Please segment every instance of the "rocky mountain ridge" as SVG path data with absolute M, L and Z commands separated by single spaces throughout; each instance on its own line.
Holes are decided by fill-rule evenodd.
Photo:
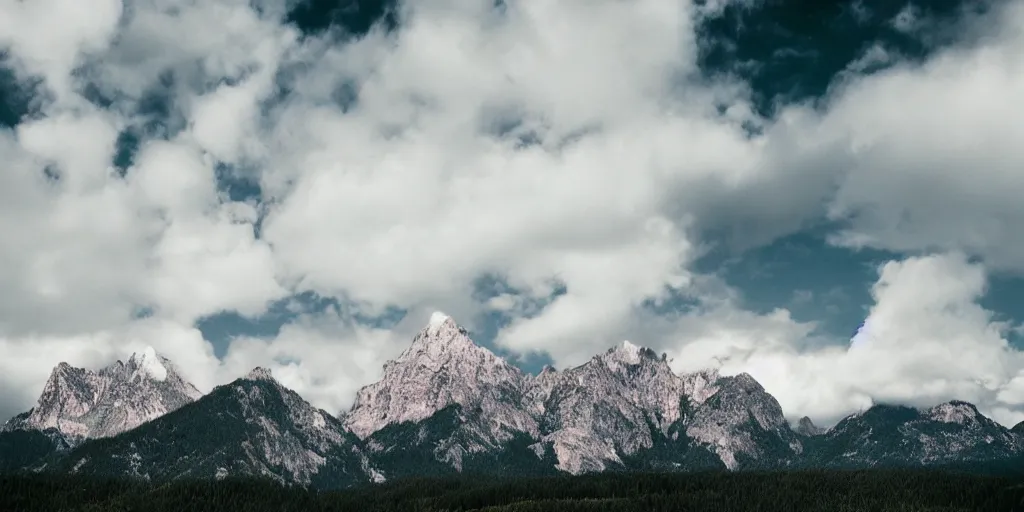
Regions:
M 360 390 L 350 410 L 336 417 L 316 408 L 276 381 L 268 370 L 260 368 L 203 396 L 182 379 L 169 360 L 149 351 L 96 372 L 59 365 L 52 374 L 36 407 L 8 421 L 0 435 L 0 471 L 25 470 L 130 476 L 157 480 L 235 475 L 261 475 L 284 482 L 321 487 L 336 487 L 427 474 L 467 472 L 509 475 L 641 470 L 770 469 L 797 467 L 870 467 L 884 465 L 938 465 L 1003 460 L 1024 455 L 1024 432 L 1000 426 L 966 402 L 952 401 L 924 410 L 881 404 L 846 418 L 830 429 L 819 429 L 807 417 L 791 428 L 778 402 L 750 374 L 723 376 L 712 370 L 676 376 L 664 356 L 626 342 L 572 369 L 546 368 L 533 377 L 471 341 L 468 332 L 445 315 L 437 314 L 397 359 L 386 363 L 381 380 Z
M 113 436 L 160 417 L 198 399 L 202 394 L 179 374 L 178 370 L 170 360 L 158 354 L 151 347 L 132 355 L 126 362 L 118 361 L 96 372 L 71 366 L 63 362 L 53 369 L 34 408 L 9 420 L 0 431 L 35 430 L 44 431 L 52 429 L 61 435 L 71 444 L 78 444 L 85 440 Z

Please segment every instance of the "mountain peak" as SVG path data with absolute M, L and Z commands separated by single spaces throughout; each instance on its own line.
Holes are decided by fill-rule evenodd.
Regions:
M 275 380 L 270 370 L 264 367 L 258 366 L 253 369 L 245 375 L 244 380 L 260 381 L 273 381 Z
M 457 323 L 449 316 L 440 312 L 435 312 L 431 317 L 428 323 L 415 337 L 412 344 L 400 355 L 396 362 L 401 362 L 417 359 L 426 358 L 436 361 L 445 360 L 455 356 L 451 355 L 467 351 L 482 350 L 495 357 L 488 351 L 476 345 L 469 336 L 469 332 Z
M 417 334 L 412 343 L 398 358 L 385 364 L 384 373 L 381 380 L 360 390 L 346 420 L 348 426 L 358 437 L 365 437 L 390 424 L 408 421 L 420 421 L 453 404 L 458 404 L 466 410 L 482 410 L 484 415 L 506 416 L 501 420 L 519 430 L 535 428 L 525 412 L 512 410 L 505 397 L 522 395 L 526 379 L 519 370 L 488 350 L 475 344 L 469 337 L 469 333 L 450 317 L 442 313 L 435 313 L 426 327 Z M 497 421 L 493 426 L 505 429 Z
M 150 378 L 155 381 L 162 382 L 166 380 L 168 376 L 168 371 L 161 360 L 165 359 L 157 353 L 153 347 L 148 346 L 140 353 L 133 353 L 129 360 L 128 365 L 141 371 Z
M 427 328 L 433 330 L 438 330 L 447 323 L 451 322 L 454 323 L 454 322 L 450 316 L 440 311 L 436 311 L 430 316 Z
M 642 356 L 646 349 L 640 346 L 634 344 L 627 340 L 626 340 L 608 353 L 618 355 L 620 360 L 629 364 L 639 364 Z
M 642 349 L 640 346 L 635 345 L 628 340 L 624 340 L 621 345 L 622 350 L 626 352 L 638 355 Z
M 749 392 L 760 392 L 764 391 L 763 386 L 748 373 L 742 372 L 732 377 L 732 381 L 742 389 Z
M 74 367 L 65 362 L 59 363 L 53 370 L 34 408 L 17 425 L 17 429 L 36 430 L 56 429 L 73 444 L 88 438 L 109 437 L 133 428 L 193 401 L 201 395 L 197 389 L 178 375 L 169 360 L 160 356 L 150 347 L 140 353 L 133 354 L 126 364 L 119 361 L 98 371 Z
M 980 413 L 974 405 L 965 401 L 953 400 L 935 406 L 927 411 L 927 416 L 932 419 L 944 423 L 953 423 L 962 424 L 970 422 L 977 419 Z
M 637 365 L 646 360 L 658 360 L 657 356 L 651 349 L 634 344 L 627 340 L 607 350 L 605 354 L 599 357 L 610 363 L 620 363 L 628 365 Z
M 288 484 L 342 486 L 371 480 L 374 471 L 354 438 L 337 419 L 312 405 L 292 390 L 278 384 L 269 393 L 265 382 L 239 382 L 246 378 L 269 378 L 269 370 L 257 367 L 244 378 L 216 388 L 193 403 L 187 411 L 179 410 L 164 415 L 103 443 L 87 443 L 58 463 L 67 471 L 82 475 L 103 476 L 114 474 L 143 475 L 146 480 L 164 482 L 175 479 L 218 479 L 230 476 L 257 476 Z M 167 442 L 171 442 L 184 450 L 169 450 Z M 217 424 L 214 433 L 207 428 L 212 422 Z
M 826 431 L 825 430 L 815 425 L 809 417 L 805 416 L 798 421 L 798 424 L 795 430 L 799 434 L 807 436 L 814 436 L 822 434 Z

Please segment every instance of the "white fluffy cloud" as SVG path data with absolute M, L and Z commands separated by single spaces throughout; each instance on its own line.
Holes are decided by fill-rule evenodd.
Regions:
M 713 326 L 669 349 L 675 368 L 684 371 L 696 369 L 711 362 L 726 373 L 749 372 L 779 399 L 785 411 L 795 419 L 805 414 L 826 423 L 875 403 L 900 403 L 924 406 L 956 398 L 971 401 L 1000 421 L 1010 424 L 1024 419 L 1019 393 L 1024 367 L 1024 353 L 1009 346 L 1006 337 L 1009 326 L 995 320 L 992 314 L 977 304 L 987 284 L 984 268 L 956 253 L 895 260 L 883 265 L 871 292 L 875 302 L 858 333 L 848 343 L 812 346 L 802 345 L 811 330 L 798 330 L 782 311 L 753 321 L 742 314 L 718 319 Z
M 1024 34 L 1020 29 L 1024 16 L 1024 3 L 1012 1 L 1004 11 L 964 28 L 967 33 L 980 32 L 968 46 L 944 51 L 921 65 L 904 65 L 843 85 L 822 121 L 822 131 L 845 134 L 852 157 L 829 211 L 833 218 L 850 220 L 849 228 L 834 238 L 841 245 L 877 247 L 896 251 L 957 250 L 983 257 L 989 266 L 1019 272 L 1024 270 L 1024 238 L 1017 235 L 1024 220 L 1024 205 L 1018 199 L 1024 188 L 1024 155 L 1017 146 L 1024 136 L 1024 100 L 1018 92 L 1024 89 Z
M 516 353 L 546 352 L 560 365 L 575 364 L 625 337 L 670 351 L 681 370 L 725 360 L 727 369 L 750 369 L 789 408 L 829 418 L 864 405 L 869 398 L 908 401 L 973 398 L 1008 421 L 1024 399 L 1024 380 L 998 326 L 976 304 L 984 284 L 984 267 L 1024 270 L 1024 246 L 1013 230 L 1024 218 L 1018 199 L 1024 164 L 1014 144 L 1024 135 L 1019 92 L 1024 86 L 1021 2 L 997 18 L 1002 22 L 968 45 L 941 52 L 921 66 L 902 65 L 866 78 L 850 68 L 822 107 L 788 106 L 774 119 L 760 119 L 750 110 L 747 87 L 737 79 L 706 79 L 697 68 L 696 18 L 715 11 L 698 11 L 689 0 L 506 2 L 503 10 L 471 0 L 423 0 L 402 5 L 400 30 L 339 42 L 335 34 L 304 38 L 280 21 L 287 2 L 139 0 L 103 3 L 82 12 L 76 1 L 52 0 L 41 3 L 0 3 L 0 41 L 22 76 L 43 78 L 40 115 L 0 135 L 0 236 L 0 335 L 7 358 L 0 362 L 0 383 L 19 390 L 21 408 L 58 358 L 91 365 L 126 355 L 143 340 L 177 359 L 204 390 L 261 363 L 319 405 L 339 409 L 397 353 L 429 309 L 441 308 L 468 323 L 489 305 L 472 300 L 474 282 L 484 275 L 499 276 L 520 295 L 503 297 L 506 313 L 521 301 L 549 300 L 555 284 L 565 290 L 540 311 L 517 315 L 496 341 Z M 762 244 L 826 215 L 849 224 L 834 242 L 909 252 L 963 252 L 984 262 L 940 255 L 890 264 L 881 274 L 868 326 L 851 347 L 821 345 L 811 325 L 794 322 L 785 310 L 758 316 L 713 292 L 691 266 L 712 233 L 725 234 L 735 250 Z M 335 311 L 301 316 L 272 340 L 236 339 L 221 362 L 193 326 L 197 319 L 223 310 L 258 316 L 270 301 L 306 291 L 353 301 L 372 314 L 390 306 L 411 310 L 408 321 L 391 330 L 368 328 Z M 110 167 L 119 133 L 147 122 L 143 103 L 167 108 L 166 132 L 144 132 L 133 166 L 123 177 Z M 217 165 L 225 165 L 260 183 L 262 202 L 235 202 L 216 186 Z M 700 308 L 673 317 L 655 317 L 641 305 L 679 294 L 703 297 Z M 103 110 L 85 101 L 86 91 L 110 101 Z M 969 352 L 972 357 L 947 357 L 941 346 Z M 762 135 L 748 135 L 743 126 L 760 126 Z

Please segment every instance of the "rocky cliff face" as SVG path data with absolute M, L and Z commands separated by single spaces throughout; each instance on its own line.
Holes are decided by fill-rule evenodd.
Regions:
M 653 447 L 656 437 L 666 433 L 669 426 L 680 418 L 683 381 L 672 372 L 664 358 L 656 355 L 651 351 L 626 342 L 621 345 L 593 358 L 585 364 L 559 373 L 550 371 L 535 378 L 530 396 L 535 401 L 531 408 L 538 412 L 543 431 L 538 450 L 553 450 L 558 461 L 558 469 L 574 473 L 603 470 L 624 465 L 623 458 Z
M 732 377 L 719 377 L 712 386 L 700 389 L 716 389 L 716 391 L 694 407 L 686 422 L 685 431 L 688 436 L 715 452 L 728 469 L 737 469 L 744 465 L 755 467 L 786 465 L 803 451 L 803 446 L 786 421 L 780 405 L 761 385 L 748 374 L 743 373 Z

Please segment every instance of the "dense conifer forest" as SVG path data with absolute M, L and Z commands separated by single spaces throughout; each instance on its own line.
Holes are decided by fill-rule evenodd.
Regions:
M 314 511 L 407 512 L 452 511 L 527 512 L 621 511 L 766 512 L 776 511 L 981 512 L 1024 511 L 1024 481 L 1018 477 L 973 475 L 921 470 L 875 470 L 867 471 L 814 471 L 735 473 L 716 472 L 687 474 L 607 474 L 498 480 L 491 478 L 413 479 L 334 492 L 319 492 L 257 480 L 182 481 L 156 486 L 138 481 L 88 479 L 40 475 L 9 475 L 0 477 L 0 510 L 23 512 L 237 511 L 257 512 Z

